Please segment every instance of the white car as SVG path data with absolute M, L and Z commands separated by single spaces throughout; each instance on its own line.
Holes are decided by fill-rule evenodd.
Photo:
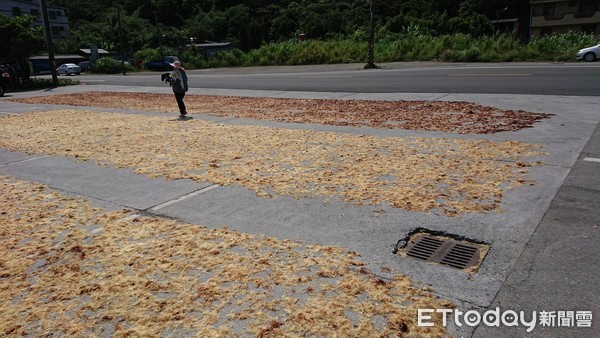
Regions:
M 74 74 L 79 75 L 81 72 L 81 68 L 75 64 L 71 63 L 66 63 L 68 64 L 63 64 L 59 66 L 56 70 L 59 76 L 61 74 L 70 75 Z
M 576 56 L 576 60 L 584 60 L 588 62 L 591 62 L 597 60 L 600 56 L 600 45 L 595 45 L 597 46 L 594 46 L 582 49 L 578 52 Z

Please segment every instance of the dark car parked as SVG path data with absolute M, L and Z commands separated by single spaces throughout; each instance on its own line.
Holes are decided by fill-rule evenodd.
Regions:
M 175 61 L 179 61 L 178 57 L 174 56 L 165 56 L 162 60 L 154 61 L 150 61 L 146 62 L 145 67 L 146 69 L 151 70 L 159 71 L 172 70 L 173 66 L 170 65 Z
M 8 90 L 12 89 L 12 82 L 10 77 L 10 73 L 8 71 L 4 66 L 0 66 L 0 97 L 4 95 Z
M 83 62 L 79 62 L 78 65 L 80 68 L 81 72 L 88 72 L 91 66 L 91 62 L 89 61 L 81 61 Z

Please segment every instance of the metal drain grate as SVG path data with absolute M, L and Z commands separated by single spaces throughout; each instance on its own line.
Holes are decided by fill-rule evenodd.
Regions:
M 429 260 L 438 250 L 444 243 L 443 241 L 430 237 L 424 237 L 419 240 L 418 245 L 414 245 L 409 251 L 408 249 L 407 255 L 415 258 L 425 260 Z
M 423 233 L 419 233 L 409 240 L 405 250 L 407 256 L 417 259 L 425 261 L 443 264 L 458 269 L 465 269 L 478 266 L 483 256 L 482 248 L 488 248 L 485 245 L 456 240 L 451 238 L 430 235 Z

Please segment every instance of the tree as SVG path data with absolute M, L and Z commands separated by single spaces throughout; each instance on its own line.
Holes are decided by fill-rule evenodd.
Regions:
M 69 38 L 55 43 L 57 52 L 62 53 L 72 53 L 81 48 L 89 48 L 90 44 L 95 44 L 100 48 L 115 52 L 119 43 L 118 36 L 118 20 L 116 8 L 109 8 L 103 12 L 103 16 L 94 22 L 83 20 L 79 20 L 71 26 L 71 34 Z M 153 36 L 156 31 L 148 21 L 140 18 L 137 10 L 129 15 L 121 14 L 122 26 L 122 36 L 124 52 L 127 54 L 132 54 L 136 51 L 147 47 Z
M 71 53 L 80 48 L 86 47 L 92 42 L 112 52 L 118 44 L 115 22 L 116 18 L 115 3 L 121 6 L 123 47 L 130 53 L 146 48 L 168 47 L 177 48 L 194 37 L 198 41 L 207 40 L 232 42 L 245 51 L 260 47 L 264 42 L 281 41 L 294 38 L 298 33 L 304 33 L 311 39 L 325 39 L 349 37 L 369 30 L 369 4 L 364 0 L 184 0 L 52 0 L 52 4 L 67 7 L 71 27 L 71 36 L 59 44 L 61 53 Z M 493 34 L 494 28 L 489 21 L 496 19 L 498 11 L 504 10 L 503 17 L 519 18 L 523 32 L 529 16 L 529 2 L 524 0 L 377 0 L 372 2 L 376 28 L 379 33 L 402 33 L 406 31 L 414 32 L 416 27 L 421 32 L 433 35 L 460 33 L 475 35 Z
M 16 63 L 23 60 L 44 50 L 44 41 L 43 30 L 39 27 L 31 27 L 36 18 L 30 16 L 8 17 L 0 14 L 0 39 L 4 47 L 0 49 L 0 64 L 5 64 Z
M 278 41 L 288 39 L 294 37 L 298 32 L 300 28 L 299 23 L 303 17 L 301 8 L 299 6 L 296 2 L 292 2 L 287 6 L 280 9 L 279 15 L 272 20 L 271 25 L 271 30 L 270 35 L 271 39 Z
M 0 14 L 0 42 L 1 40 L 4 48 L 0 48 L 0 64 L 10 64 L 13 71 L 11 74 L 16 83 L 20 83 L 28 79 L 30 75 L 30 68 L 28 62 L 28 58 L 45 50 L 45 42 L 42 27 L 31 27 L 36 18 L 30 16 L 8 17 Z

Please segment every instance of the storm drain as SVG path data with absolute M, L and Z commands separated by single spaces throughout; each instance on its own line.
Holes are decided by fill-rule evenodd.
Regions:
M 424 261 L 442 264 L 458 269 L 477 269 L 489 249 L 489 245 L 465 241 L 442 236 L 437 236 L 421 232 L 415 234 L 410 237 L 405 248 L 402 251 L 409 257 Z

